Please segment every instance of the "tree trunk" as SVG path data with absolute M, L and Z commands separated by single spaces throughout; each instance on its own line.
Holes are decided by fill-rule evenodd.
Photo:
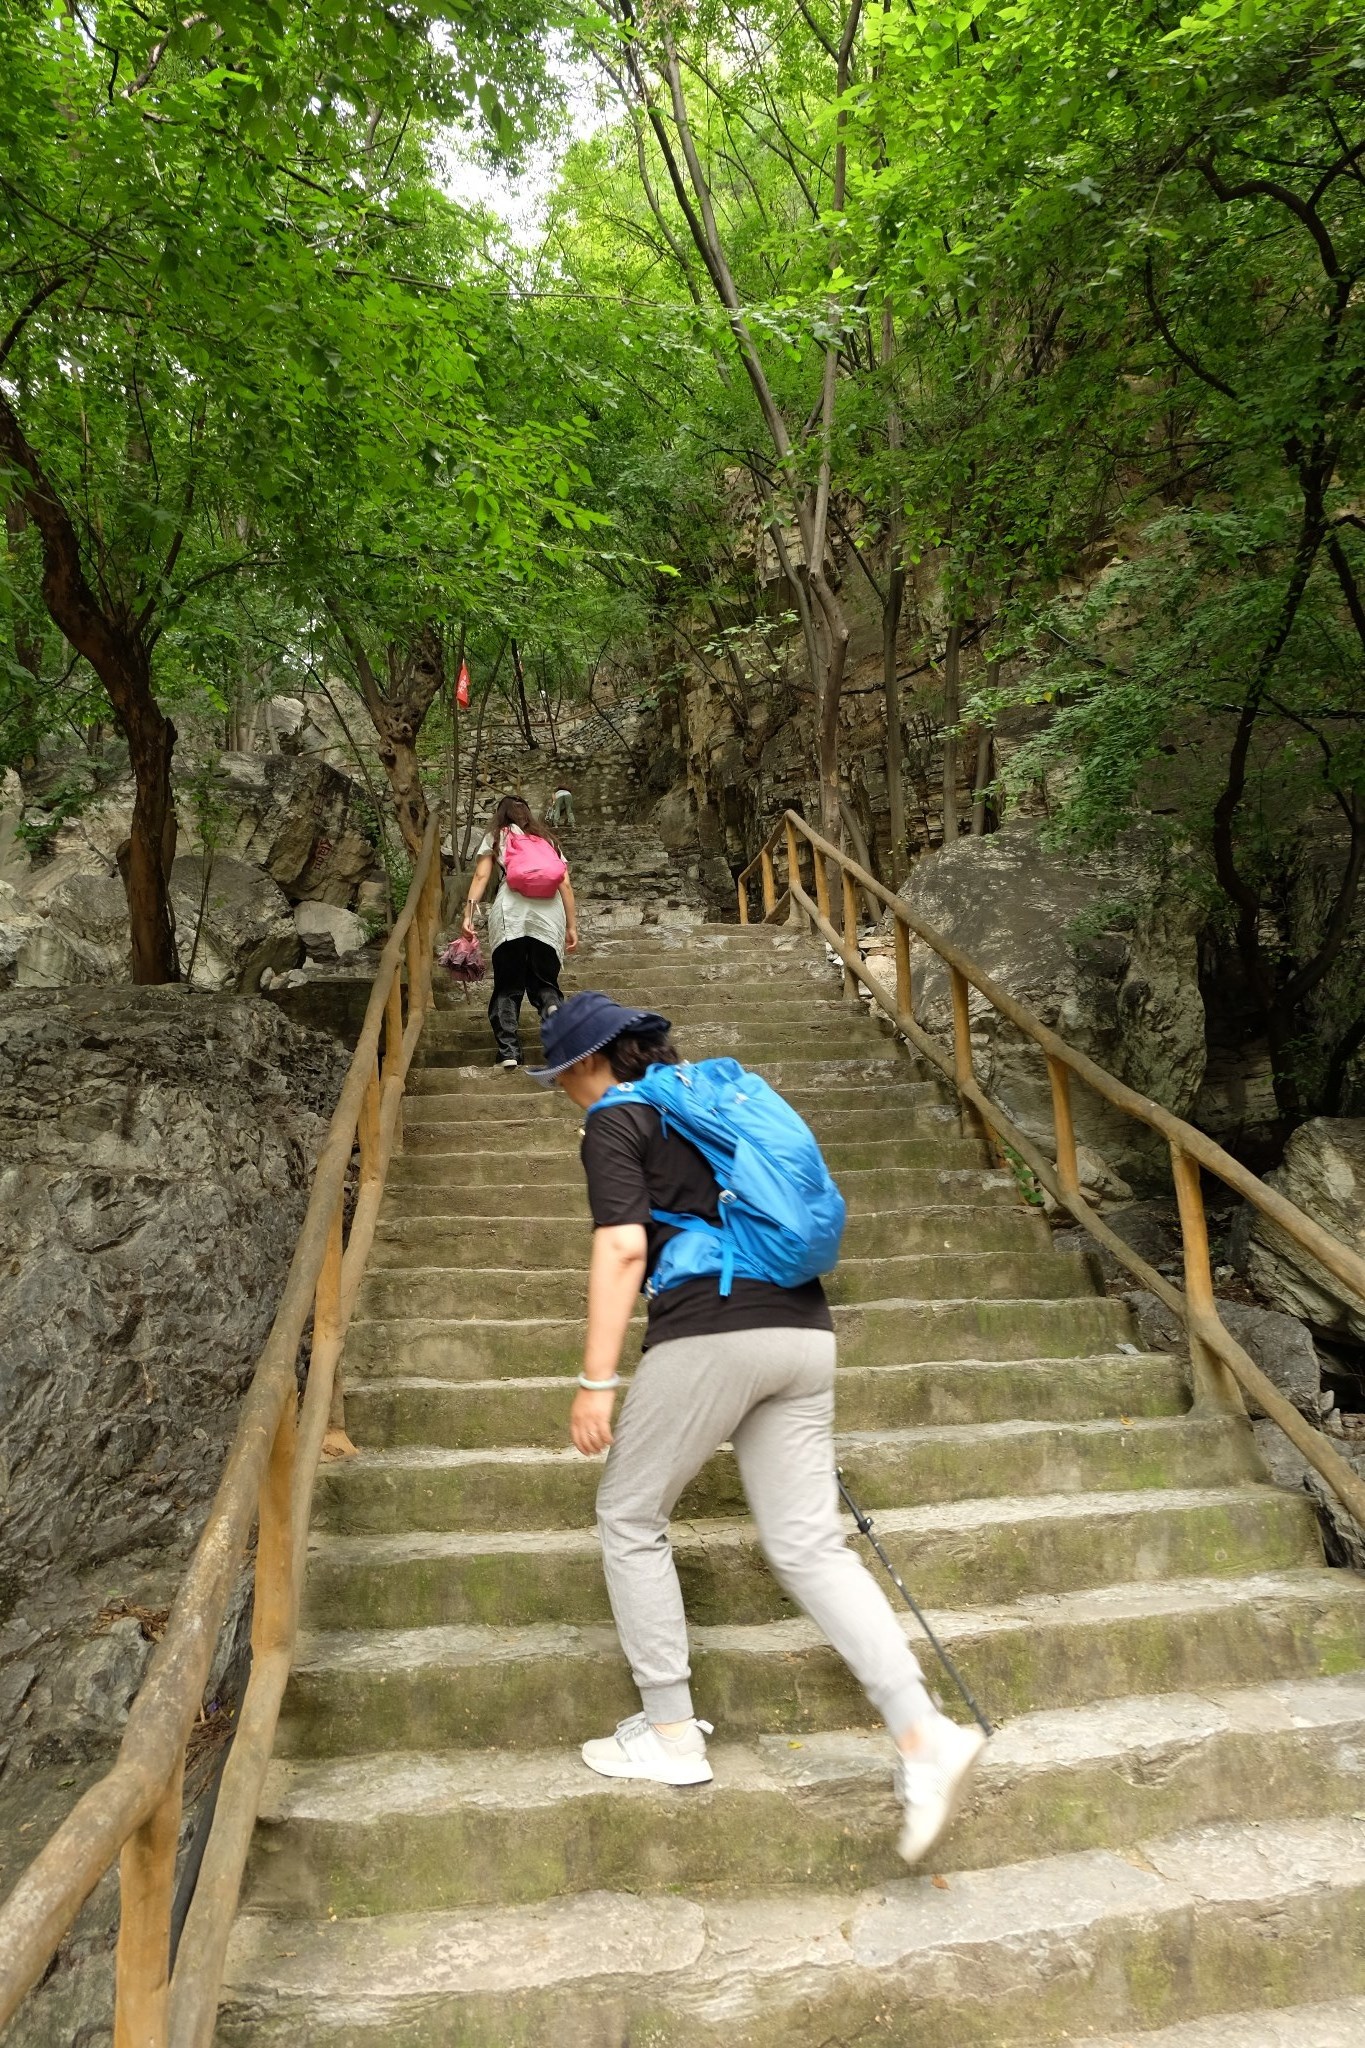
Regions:
M 518 643 L 512 639 L 511 650 L 515 687 L 517 714 L 523 737 L 528 750 L 537 750 L 537 742 L 534 735 L 526 692 L 524 672 Z
M 960 715 L 960 649 L 961 623 L 955 619 L 949 627 L 944 662 L 942 829 L 942 844 L 946 846 L 958 837 L 957 787 L 958 765 L 958 749 L 955 731 Z
M 990 728 L 984 726 L 978 731 L 972 812 L 970 830 L 973 837 L 985 836 L 987 809 L 987 793 L 993 771 L 993 736 Z
M 152 986 L 179 980 L 180 974 L 169 886 L 178 833 L 171 781 L 171 763 L 177 731 L 155 702 L 145 659 L 139 650 L 129 649 L 129 676 L 117 697 L 106 676 L 101 676 L 114 702 L 128 747 L 136 786 L 130 837 L 118 850 L 118 863 L 129 905 L 133 983 Z
M 0 387 L 0 451 L 18 474 L 17 494 L 39 534 L 43 563 L 41 591 L 48 614 L 76 653 L 84 657 L 100 679 L 128 745 L 136 788 L 130 838 L 118 855 L 129 906 L 133 981 L 143 986 L 176 981 L 180 975 L 168 881 L 176 844 L 176 823 L 170 774 L 176 731 L 155 700 L 146 635 L 148 616 L 106 611 L 85 576 L 75 524 L 28 441 L 4 391 Z
M 903 748 L 897 646 L 907 575 L 898 560 L 900 544 L 900 517 L 894 503 L 887 524 L 886 547 L 887 594 L 883 606 L 883 688 L 886 725 L 886 767 L 890 816 L 890 887 L 897 888 L 908 863 L 904 792 Z M 887 448 L 893 460 L 891 488 L 896 491 L 894 459 L 903 446 L 903 424 L 893 391 L 887 410 Z M 883 307 L 880 360 L 889 377 L 895 350 L 894 312 L 889 298 Z

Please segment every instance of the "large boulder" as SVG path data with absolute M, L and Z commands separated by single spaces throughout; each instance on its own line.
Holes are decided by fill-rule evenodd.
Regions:
M 361 882 L 382 877 L 369 802 L 359 784 L 317 756 L 223 754 L 217 796 L 229 809 L 230 819 L 220 850 L 264 869 L 293 903 L 311 899 L 353 908 Z
M 42 927 L 42 918 L 28 910 L 13 883 L 0 879 L 0 988 L 12 986 L 17 977 L 19 959 L 29 941 Z
M 131 953 L 127 899 L 122 881 L 116 873 L 73 871 L 47 893 L 44 902 L 45 922 L 38 924 L 19 954 L 15 977 L 17 986 L 50 988 L 83 983 L 123 983 L 131 979 Z
M 971 957 L 988 975 L 1072 1045 L 1133 1087 L 1179 1115 L 1187 1115 L 1197 1098 L 1205 1067 L 1204 1012 L 1198 984 L 1195 914 L 1158 887 L 1138 851 L 1083 858 L 1046 850 L 1038 823 L 1022 818 L 983 838 L 964 838 L 915 864 L 904 892 L 925 922 Z M 978 1078 L 1029 1134 L 1051 1145 L 1051 1096 L 1043 1055 L 974 991 L 970 1006 Z M 1077 1135 L 1125 1179 L 1140 1185 L 1164 1178 L 1165 1145 L 1139 1124 L 1079 1085 L 1072 1086 Z M 927 1029 L 946 1039 L 952 1031 L 948 972 L 933 950 L 918 941 L 913 948 L 914 1012 Z
M 141 1551 L 183 1547 L 214 1485 L 241 1392 L 269 1327 L 306 1203 L 311 1171 L 347 1062 L 336 1042 L 296 1028 L 267 1001 L 193 995 L 183 987 L 0 992 L 0 1485 L 0 1624 L 55 1573 L 73 1574 Z
M 211 990 L 228 989 L 255 993 L 265 972 L 279 973 L 295 966 L 303 954 L 289 901 L 279 887 L 258 868 L 219 853 L 211 857 L 200 854 L 180 856 L 173 865 L 171 893 L 181 971 L 195 988 Z
M 1268 1183 L 1360 1255 L 1365 1256 L 1365 1119 L 1315 1118 L 1291 1135 L 1280 1167 L 1267 1176 Z M 1251 1228 L 1248 1261 L 1249 1278 L 1265 1298 L 1306 1322 L 1323 1337 L 1365 1345 L 1365 1301 L 1355 1297 L 1273 1224 L 1257 1214 Z
M 361 917 L 345 908 L 325 902 L 305 902 L 295 906 L 293 916 L 299 939 L 310 958 L 328 961 L 349 957 L 360 952 L 367 943 L 367 929 Z
M 1271 1381 L 1314 1426 L 1320 1417 L 1321 1366 L 1309 1332 L 1293 1316 L 1257 1305 L 1220 1299 L 1216 1307 L 1224 1326 Z M 1135 1288 L 1124 1296 L 1133 1310 L 1143 1348 L 1184 1353 L 1188 1347 L 1184 1328 L 1177 1317 L 1155 1294 Z M 1254 1399 L 1247 1399 L 1248 1411 L 1256 1418 L 1264 1413 Z

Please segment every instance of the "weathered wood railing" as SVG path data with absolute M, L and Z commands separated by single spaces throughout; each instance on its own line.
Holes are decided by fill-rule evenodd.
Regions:
M 439 915 L 440 871 L 434 820 L 429 824 L 404 907 L 381 956 L 362 1029 L 324 1144 L 276 1317 L 246 1394 L 215 1498 L 110 1771 L 81 1798 L 0 1907 L 0 2027 L 42 1975 L 85 1899 L 117 1860 L 122 1901 L 115 1967 L 115 2048 L 206 2048 L 212 2037 L 226 1947 L 292 1656 L 304 1573 L 313 1485 L 328 1420 L 338 1420 L 338 1360 L 371 1243 L 389 1161 L 398 1135 L 406 1074 L 432 1000 L 433 944 Z M 229 1596 L 248 1553 L 253 1527 L 256 1532 L 251 1670 L 172 1970 L 171 1923 L 187 1740 L 198 1715 Z M 297 1391 L 296 1362 L 310 1314 L 313 1322 L 310 1364 L 301 1401 Z M 359 1180 L 349 1232 L 343 1225 L 348 1169 L 358 1146 Z
M 1180 1318 L 1189 1335 L 1195 1402 L 1203 1410 L 1242 1412 L 1245 1393 L 1277 1424 L 1357 1521 L 1365 1528 L 1365 1480 L 1313 1429 L 1256 1365 L 1221 1322 L 1214 1293 L 1201 1174 L 1207 1170 L 1244 1199 L 1365 1303 L 1365 1260 L 1194 1127 L 1126 1085 L 1068 1044 L 854 861 L 790 809 L 780 819 L 738 881 L 740 922 L 749 923 L 749 888 L 758 877 L 766 922 L 781 914 L 783 901 L 796 905 L 843 962 L 845 996 L 857 1001 L 860 983 L 919 1052 L 942 1072 L 985 1126 L 1022 1159 L 1053 1198 L 1151 1292 Z M 1082 1193 L 1071 1099 L 1072 1079 L 1082 1082 L 1114 1107 L 1158 1132 L 1168 1145 L 1183 1245 L 1185 1289 L 1175 1287 L 1113 1231 Z M 972 988 L 1040 1050 L 1046 1062 L 1052 1097 L 1055 1158 L 1049 1158 L 975 1079 L 968 994 Z M 952 1021 L 951 1051 L 925 1030 L 912 1013 L 910 934 L 936 954 L 948 971 Z M 867 970 L 856 944 L 858 890 L 892 913 L 895 954 L 895 992 Z M 840 929 L 831 918 L 830 874 L 842 882 Z M 802 884 L 801 846 L 810 848 L 815 900 Z M 776 860 L 785 852 L 786 888 L 779 898 Z

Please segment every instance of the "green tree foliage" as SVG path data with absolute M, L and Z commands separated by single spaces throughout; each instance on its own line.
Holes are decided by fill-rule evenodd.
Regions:
M 0 279 L 0 474 L 6 494 L 11 632 L 6 687 L 19 725 L 35 725 L 46 683 L 77 658 L 93 672 L 128 742 L 138 792 L 125 868 L 137 979 L 173 979 L 177 970 L 167 882 L 176 836 L 171 764 L 175 733 L 157 690 L 170 640 L 191 634 L 203 594 L 244 575 L 300 566 L 296 539 L 325 463 L 367 463 L 372 501 L 413 507 L 428 483 L 497 551 L 510 544 L 502 502 L 541 494 L 541 476 L 524 477 L 516 437 L 498 438 L 480 406 L 478 369 L 446 262 L 450 208 L 434 188 L 421 146 L 432 121 L 481 118 L 513 140 L 507 106 L 539 78 L 537 18 L 456 5 L 266 4 L 216 0 L 192 15 L 122 3 L 62 7 L 31 0 L 0 15 L 0 210 L 8 253 Z M 550 498 L 565 470 L 537 457 Z

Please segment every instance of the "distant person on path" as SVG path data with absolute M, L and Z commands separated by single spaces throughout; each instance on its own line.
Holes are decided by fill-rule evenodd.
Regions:
M 720 1222 L 719 1183 L 700 1150 L 663 1123 L 656 1107 L 628 1096 L 596 1107 L 613 1087 L 642 1081 L 652 1067 L 678 1065 L 668 1020 L 590 991 L 573 995 L 544 1022 L 545 1065 L 532 1078 L 559 1086 L 587 1116 L 581 1152 L 593 1222 L 584 1364 L 568 1425 L 574 1445 L 587 1457 L 611 1447 L 596 1501 L 607 1587 L 617 1628 L 644 1710 L 582 1748 L 583 1761 L 601 1775 L 683 1786 L 712 1780 L 703 1724 L 694 1718 L 686 1622 L 668 1534 L 668 1520 L 683 1489 L 724 1442 L 732 1443 L 765 1556 L 779 1582 L 810 1616 L 855 1674 L 898 1745 L 896 1788 L 905 1810 L 899 1851 L 911 1863 L 923 1856 L 949 1823 L 985 1740 L 977 1730 L 959 1727 L 934 1707 L 901 1627 L 879 1587 L 846 1542 L 838 1508 L 833 1430 L 836 1347 L 830 1310 L 819 1278 L 790 1288 L 736 1275 L 726 1293 L 715 1270 L 671 1281 L 658 1262 L 671 1240 L 699 1233 L 674 1224 L 673 1217 Z M 658 1270 L 664 1285 L 650 1288 L 644 1351 L 613 1433 L 612 1419 L 623 1342 L 641 1287 Z
M 575 829 L 576 823 L 574 814 L 572 792 L 567 786 L 561 784 L 555 791 L 549 813 L 548 823 L 553 827 Z
M 499 882 L 486 910 L 494 987 L 487 1010 L 494 1037 L 496 1063 L 511 1071 L 521 1064 L 519 1021 L 522 999 L 528 997 L 543 1019 L 564 999 L 558 980 L 563 957 L 577 948 L 576 908 L 568 870 L 551 832 L 534 817 L 524 799 L 509 794 L 497 804 L 491 830 L 479 846 L 461 925 L 466 937 L 475 936 L 474 913 L 497 869 Z

